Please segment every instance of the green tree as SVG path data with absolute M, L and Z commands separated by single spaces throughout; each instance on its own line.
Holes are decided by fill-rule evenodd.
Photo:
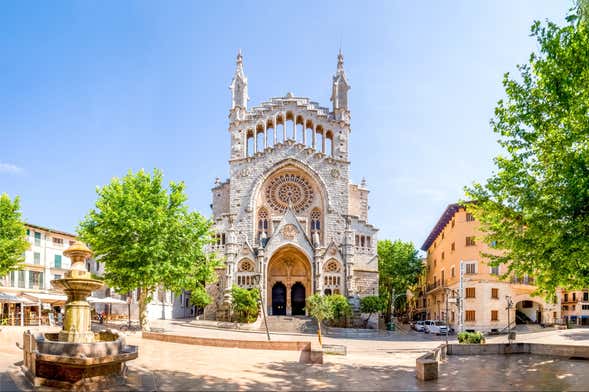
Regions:
M 147 306 L 156 288 L 160 286 L 178 293 L 183 289 L 197 288 L 205 280 L 210 277 L 210 270 L 217 262 L 214 257 L 204 253 L 205 246 L 211 242 L 210 228 L 211 222 L 196 212 L 189 212 L 186 203 L 187 198 L 184 192 L 184 184 L 171 182 L 168 190 L 162 186 L 163 174 L 157 169 L 151 174 L 142 170 L 136 173 L 130 171 L 122 179 L 114 178 L 111 183 L 97 190 L 98 197 L 95 208 L 91 210 L 80 224 L 79 233 L 83 241 L 89 244 L 96 257 L 100 257 L 105 264 L 105 281 L 112 287 L 121 293 L 139 289 L 139 312 L 140 324 L 143 330 L 149 330 L 146 314 Z
M 306 298 L 308 312 L 310 316 L 316 318 L 318 326 L 318 331 L 317 329 L 319 344 L 322 345 L 322 341 L 321 324 L 324 320 L 331 320 L 334 316 L 334 309 L 332 303 L 329 298 L 329 296 L 318 294 L 314 294 Z
M 199 285 L 195 289 L 191 290 L 190 297 L 190 302 L 198 308 L 204 309 L 208 305 L 213 301 L 210 296 L 207 292 L 205 287 Z M 198 310 L 196 313 L 198 314 Z
M 391 316 L 391 310 L 393 303 L 393 295 L 405 293 L 411 287 L 417 283 L 423 267 L 422 263 L 418 256 L 418 251 L 411 242 L 383 240 L 378 242 L 377 247 L 377 251 L 379 259 L 379 293 L 384 307 L 385 317 L 388 321 Z
M 494 250 L 484 254 L 494 265 L 507 264 L 509 275 L 533 275 L 539 292 L 554 297 L 556 287 L 571 289 L 589 287 L 589 173 L 589 25 L 587 17 L 588 3 L 581 1 L 562 27 L 550 22 L 532 24 L 531 34 L 537 41 L 538 52 L 532 53 L 527 64 L 517 66 L 520 75 L 514 78 L 507 72 L 503 81 L 506 97 L 498 102 L 491 125 L 504 152 L 495 159 L 496 171 L 484 184 L 477 183 L 465 189 L 467 197 L 477 202 L 468 204 L 468 208 L 480 222 L 484 242 L 496 245 Z
M 260 294 L 258 288 L 248 289 L 242 288 L 234 284 L 231 290 L 232 298 L 232 309 L 238 316 L 238 321 L 250 323 L 255 321 L 257 319 L 259 311 L 259 302 Z
M 360 299 L 360 312 L 369 314 L 366 320 L 364 320 L 364 327 L 366 328 L 370 319 L 373 314 L 381 312 L 383 309 L 383 302 L 380 296 L 367 296 Z
M 4 276 L 10 272 L 18 269 L 19 264 L 24 262 L 24 252 L 28 249 L 29 245 L 26 239 L 26 229 L 24 224 L 21 219 L 20 202 L 17 195 L 13 202 L 6 193 L 0 194 L 0 276 Z
M 351 315 L 352 312 L 351 307 L 346 297 L 340 294 L 335 294 L 327 296 L 333 311 L 333 320 L 339 325 L 344 325 L 347 317 Z

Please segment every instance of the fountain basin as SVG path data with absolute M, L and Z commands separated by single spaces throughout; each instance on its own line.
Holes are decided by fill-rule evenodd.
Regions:
M 124 362 L 138 358 L 138 346 L 130 346 L 125 344 L 124 336 L 112 331 L 103 331 L 94 333 L 96 341 L 91 343 L 75 343 L 58 341 L 59 334 L 32 333 L 28 330 L 23 336 L 24 344 L 23 348 L 24 354 L 23 371 L 34 386 L 47 385 L 75 389 L 80 386 L 92 384 L 98 387 L 104 382 L 112 382 L 112 379 L 123 374 L 126 367 Z

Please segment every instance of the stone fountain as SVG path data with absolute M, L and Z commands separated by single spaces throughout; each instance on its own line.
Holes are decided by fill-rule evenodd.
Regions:
M 64 274 L 64 278 L 51 281 L 52 286 L 63 291 L 67 296 L 63 329 L 58 333 L 33 333 L 29 331 L 24 333 L 23 350 L 24 354 L 23 371 L 35 386 L 48 385 L 69 388 L 75 388 L 81 385 L 98 385 L 102 382 L 111 380 L 124 372 L 125 362 L 137 358 L 138 354 L 137 346 L 129 346 L 125 344 L 124 336 L 112 331 L 92 332 L 91 327 L 91 319 L 90 306 L 86 299 L 92 292 L 103 286 L 103 282 L 93 278 L 85 268 L 85 261 L 93 254 L 82 242 L 76 242 L 62 253 L 73 261 L 71 269 Z

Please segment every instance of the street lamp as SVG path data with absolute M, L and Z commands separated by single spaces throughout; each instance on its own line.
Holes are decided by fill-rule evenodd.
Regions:
M 267 323 L 266 312 L 261 296 L 262 296 L 261 279 L 261 274 L 258 273 L 252 276 L 252 277 L 254 284 L 254 285 L 258 286 L 259 290 L 258 303 L 262 310 L 265 327 L 266 332 L 267 336 L 267 340 L 269 341 L 271 340 Z
M 506 298 L 507 307 L 506 307 L 508 314 L 508 344 L 511 344 L 512 337 L 511 330 L 510 314 L 510 310 L 513 306 L 513 302 L 510 296 L 507 295 L 505 298 Z

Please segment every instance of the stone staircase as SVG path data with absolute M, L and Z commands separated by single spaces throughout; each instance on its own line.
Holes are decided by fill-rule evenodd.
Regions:
M 310 317 L 302 316 L 267 316 L 268 328 L 270 332 L 302 333 L 316 333 L 317 329 L 316 321 Z M 259 327 L 259 331 L 265 331 L 265 327 L 263 319 Z

